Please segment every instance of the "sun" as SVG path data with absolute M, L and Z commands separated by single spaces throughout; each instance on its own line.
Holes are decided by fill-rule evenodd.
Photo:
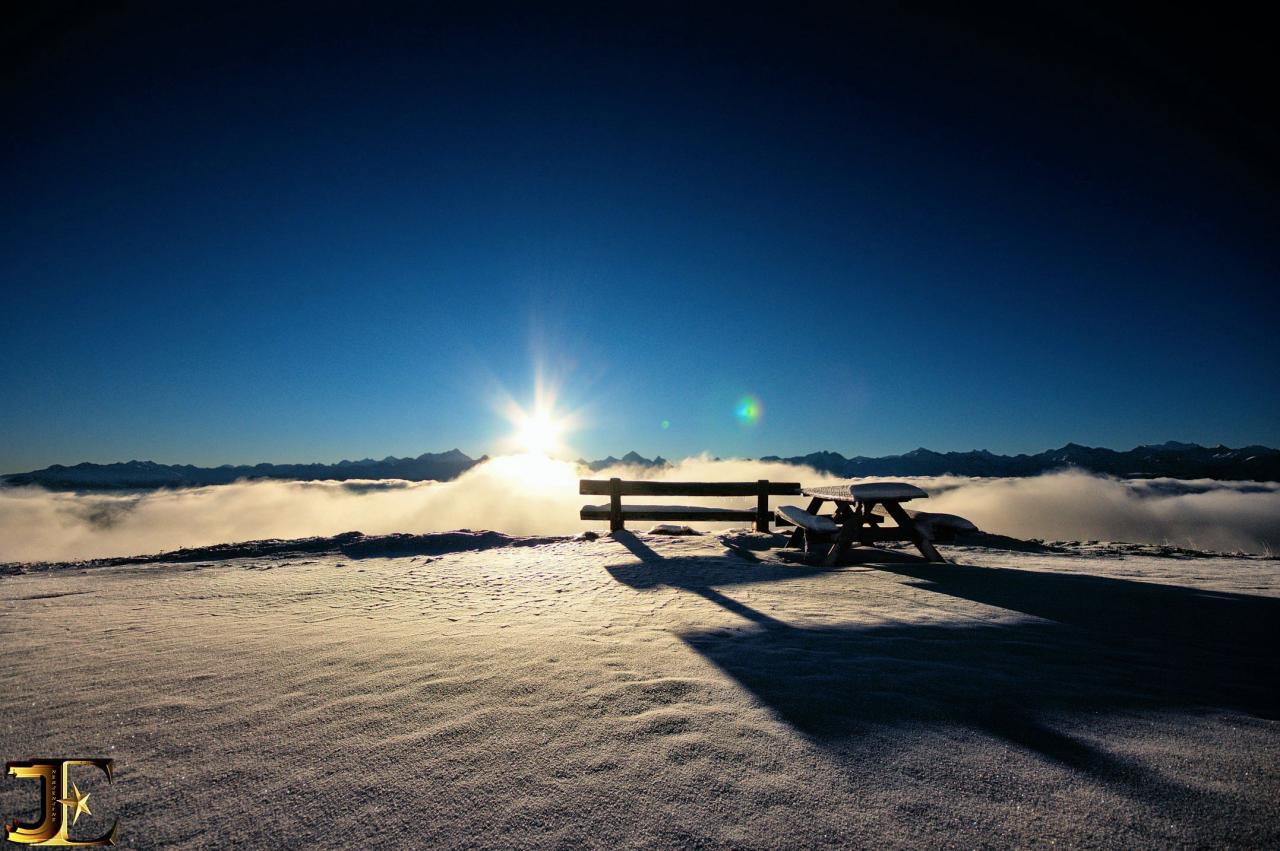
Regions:
M 583 427 L 583 408 L 567 409 L 558 404 L 558 382 L 547 381 L 540 369 L 536 372 L 532 396 L 526 404 L 518 403 L 504 388 L 499 388 L 494 400 L 494 408 L 511 426 L 511 431 L 501 440 L 499 452 L 505 455 L 518 455 L 533 459 L 553 459 L 570 457 L 574 451 L 569 444 L 569 436 Z
M 564 423 L 556 419 L 548 410 L 538 410 L 530 414 L 521 414 L 517 420 L 516 440 L 526 452 L 536 455 L 550 455 L 560 447 L 560 439 L 565 429 Z

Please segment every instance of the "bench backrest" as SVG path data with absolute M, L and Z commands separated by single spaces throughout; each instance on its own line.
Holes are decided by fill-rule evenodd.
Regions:
M 757 496 L 763 491 L 766 495 L 799 495 L 800 483 L 771 482 L 765 479 L 752 482 L 681 482 L 613 479 L 608 480 L 580 479 L 580 495 L 612 495 L 616 484 L 618 495 L 652 496 L 662 495 L 718 497 L 731 496 Z
M 757 504 L 754 516 L 757 531 L 767 531 L 772 515 L 768 506 L 768 498 L 772 495 L 799 495 L 800 483 L 772 482 L 763 479 L 752 482 L 682 482 L 612 479 L 607 480 L 587 479 L 580 480 L 580 495 L 608 495 L 610 499 L 610 529 L 618 530 L 623 528 L 621 496 L 687 496 L 710 497 L 757 496 Z

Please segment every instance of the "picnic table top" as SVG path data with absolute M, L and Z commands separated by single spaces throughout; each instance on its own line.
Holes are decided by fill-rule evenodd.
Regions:
M 868 500 L 899 502 L 928 497 L 927 492 L 915 486 L 901 482 L 875 482 L 871 483 L 810 487 L 801 487 L 801 494 L 808 496 L 838 502 L 870 501 Z

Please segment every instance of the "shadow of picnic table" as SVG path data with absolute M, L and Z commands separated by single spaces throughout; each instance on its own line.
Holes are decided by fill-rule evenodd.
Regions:
M 609 568 L 615 579 L 639 590 L 666 585 L 696 594 L 754 622 L 754 629 L 712 629 L 682 633 L 682 640 L 746 688 L 775 714 L 817 743 L 831 742 L 883 725 L 944 723 L 968 725 L 1143 796 L 1161 796 L 1162 781 L 1141 767 L 1058 730 L 1047 719 L 1062 715 L 1145 710 L 1207 712 L 1230 709 L 1265 719 L 1280 719 L 1280 599 L 1105 577 L 989 567 L 921 564 L 885 564 L 874 568 L 902 577 L 904 585 L 1005 610 L 1015 618 L 813 626 L 794 626 L 733 599 L 732 585 L 818 574 L 826 571 L 729 558 L 663 558 L 639 541 L 623 542 L 641 562 Z M 831 593 L 857 594 L 858 572 L 832 577 Z

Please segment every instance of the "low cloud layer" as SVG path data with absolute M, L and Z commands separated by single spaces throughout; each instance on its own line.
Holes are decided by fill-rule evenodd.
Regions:
M 219 486 L 135 494 L 82 494 L 49 492 L 36 487 L 0 488 L 0 562 L 59 560 L 152 553 L 179 548 L 264 538 L 294 538 L 356 530 L 370 534 L 488 528 L 512 534 L 569 534 L 603 525 L 577 519 L 581 504 L 602 499 L 577 495 L 579 476 L 704 481 L 752 481 L 760 478 L 826 485 L 837 480 L 811 469 L 784 464 L 692 458 L 660 472 L 620 468 L 584 475 L 571 463 L 512 457 L 493 459 L 449 483 L 253 481 Z M 1280 551 L 1280 483 L 1157 480 L 1124 481 L 1077 472 L 1064 472 L 1023 479 L 974 479 L 944 476 L 911 480 L 931 493 L 931 499 L 911 506 L 965 516 L 985 530 L 1019 537 L 1058 540 L 1114 540 L 1255 553 Z M 723 501 L 671 498 L 685 504 L 727 504 Z

